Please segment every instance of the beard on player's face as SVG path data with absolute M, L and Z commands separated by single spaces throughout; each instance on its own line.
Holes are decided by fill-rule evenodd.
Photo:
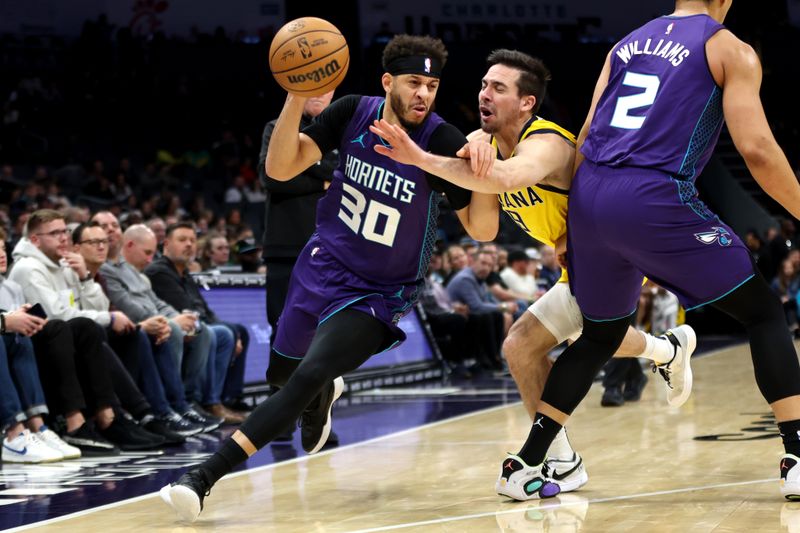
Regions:
M 390 96 L 390 105 L 401 126 L 407 130 L 416 128 L 426 119 L 430 112 L 429 107 L 426 111 L 424 116 L 417 121 L 415 121 L 409 117 L 413 108 L 413 105 L 406 105 L 398 94 L 392 93 Z

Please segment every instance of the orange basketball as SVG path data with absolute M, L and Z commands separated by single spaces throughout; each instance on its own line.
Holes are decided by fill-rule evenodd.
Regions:
M 309 97 L 323 94 L 332 90 L 341 83 L 348 69 L 349 63 L 349 50 L 345 38 L 335 26 L 323 19 L 312 17 L 302 17 L 289 22 L 278 31 L 271 44 L 269 55 L 270 70 L 279 85 L 289 92 L 297 95 Z

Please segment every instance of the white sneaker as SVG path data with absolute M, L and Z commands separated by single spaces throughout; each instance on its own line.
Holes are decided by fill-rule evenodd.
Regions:
M 690 358 L 696 347 L 697 339 L 694 330 L 688 325 L 683 325 L 667 331 L 663 337 L 673 344 L 675 352 L 672 359 L 666 363 L 654 365 L 653 371 L 659 373 L 666 380 L 668 405 L 679 407 L 684 404 L 691 394 L 693 381 L 690 363 Z
M 559 486 L 547 477 L 544 463 L 533 467 L 528 466 L 519 456 L 509 454 L 501 466 L 501 472 L 495 486 L 496 493 L 519 501 L 523 501 L 542 498 L 549 498 L 557 495 L 561 490 Z
M 10 441 L 6 437 L 3 441 L 2 456 L 2 462 L 21 463 L 30 463 L 34 464 L 38 463 L 55 462 L 63 459 L 63 455 L 50 447 L 41 440 L 36 433 L 31 433 L 27 428 Z
M 38 432 L 38 438 L 51 448 L 61 453 L 64 459 L 76 459 L 81 457 L 81 452 L 79 448 L 70 445 L 65 442 L 53 431 L 43 425 Z
M 800 460 L 797 456 L 790 454 L 784 454 L 781 459 L 780 468 L 780 489 L 781 493 L 787 500 L 794 501 L 800 501 L 800 466 L 798 466 Z
M 562 493 L 569 492 L 576 490 L 584 485 L 588 482 L 588 475 L 582 461 L 582 459 L 577 453 L 573 453 L 573 457 L 568 460 L 563 460 L 551 458 L 546 459 L 545 463 L 547 476 L 559 486 Z

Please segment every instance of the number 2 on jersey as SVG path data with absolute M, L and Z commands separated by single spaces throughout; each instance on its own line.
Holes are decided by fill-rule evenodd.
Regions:
M 660 84 L 659 76 L 642 74 L 627 71 L 621 85 L 645 89 L 644 92 L 628 96 L 618 97 L 617 104 L 610 125 L 614 127 L 633 130 L 641 128 L 645 120 L 646 116 L 632 116 L 628 113 L 634 109 L 651 106 L 654 103 Z
M 337 217 L 344 222 L 355 234 L 361 233 L 365 239 L 391 247 L 396 235 L 400 218 L 400 211 L 375 200 L 367 201 L 366 197 L 357 189 L 344 182 L 341 206 Z M 385 225 L 381 233 L 377 232 L 378 221 L 385 216 Z M 366 210 L 366 216 L 362 216 Z

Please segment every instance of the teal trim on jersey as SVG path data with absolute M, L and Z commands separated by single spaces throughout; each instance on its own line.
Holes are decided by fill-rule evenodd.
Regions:
M 755 276 L 755 273 L 747 277 L 745 280 L 738 284 L 733 288 L 722 295 L 709 301 L 697 305 L 690 308 L 686 308 L 685 311 L 689 311 L 697 309 L 704 306 L 715 302 L 727 296 L 739 288 L 750 280 Z
M 372 355 L 374 356 L 388 351 L 392 349 L 399 344 L 400 344 L 400 341 L 396 340 L 393 343 L 383 350 L 380 351 Z
M 696 171 L 696 163 L 702 153 L 706 148 L 712 136 L 710 132 L 706 139 L 702 140 L 702 147 L 699 146 L 698 136 L 698 129 L 703 121 L 707 119 L 706 115 L 710 107 L 715 100 L 719 98 L 719 105 L 709 111 L 719 113 L 714 128 L 710 131 L 713 133 L 718 127 L 723 118 L 721 107 L 721 99 L 722 91 L 715 85 L 709 98 L 695 126 L 688 145 L 684 158 L 678 171 L 678 175 L 684 176 L 687 169 L 687 160 L 691 155 L 693 160 L 690 163 L 692 167 L 692 173 L 686 178 L 691 181 L 695 177 Z
M 377 109 L 376 116 L 375 120 L 381 120 L 383 107 L 384 109 L 385 99 L 384 101 L 380 103 Z M 392 148 L 391 147 L 391 145 L 378 135 L 376 135 L 376 136 L 381 143 L 382 144 L 386 147 Z
M 597 323 L 609 322 L 632 316 L 637 311 L 635 307 L 633 311 L 625 315 L 613 318 L 605 319 L 593 319 L 584 314 L 584 319 Z
M 697 191 L 693 181 L 680 179 L 670 176 L 670 178 L 674 183 L 678 190 L 679 199 L 681 204 L 689 208 L 699 217 L 705 221 L 714 219 L 719 220 L 719 217 L 710 210 L 697 196 Z M 690 190 L 686 191 L 687 187 Z
M 370 293 L 363 296 L 357 298 L 349 302 L 332 312 L 324 318 L 318 322 L 318 327 L 324 323 L 327 320 L 337 313 L 359 301 L 364 299 L 370 296 L 376 295 L 382 297 L 383 295 L 379 293 Z
M 279 351 L 273 346 L 272 349 L 274 351 L 279 355 L 286 358 L 294 360 L 301 360 L 304 358 L 302 357 L 298 357 L 290 356 Z
M 431 191 L 429 198 L 428 217 L 427 216 L 426 226 L 423 239 L 422 248 L 420 251 L 420 257 L 417 276 L 416 274 L 416 279 L 421 279 L 426 271 L 433 251 L 433 246 L 431 246 L 431 251 L 427 258 L 427 260 L 424 265 L 423 263 L 426 259 L 425 254 L 425 247 L 431 228 L 432 211 L 434 207 L 438 207 L 438 197 L 436 191 Z M 437 219 L 438 217 L 438 209 L 435 209 Z M 433 244 L 435 247 L 435 240 Z

